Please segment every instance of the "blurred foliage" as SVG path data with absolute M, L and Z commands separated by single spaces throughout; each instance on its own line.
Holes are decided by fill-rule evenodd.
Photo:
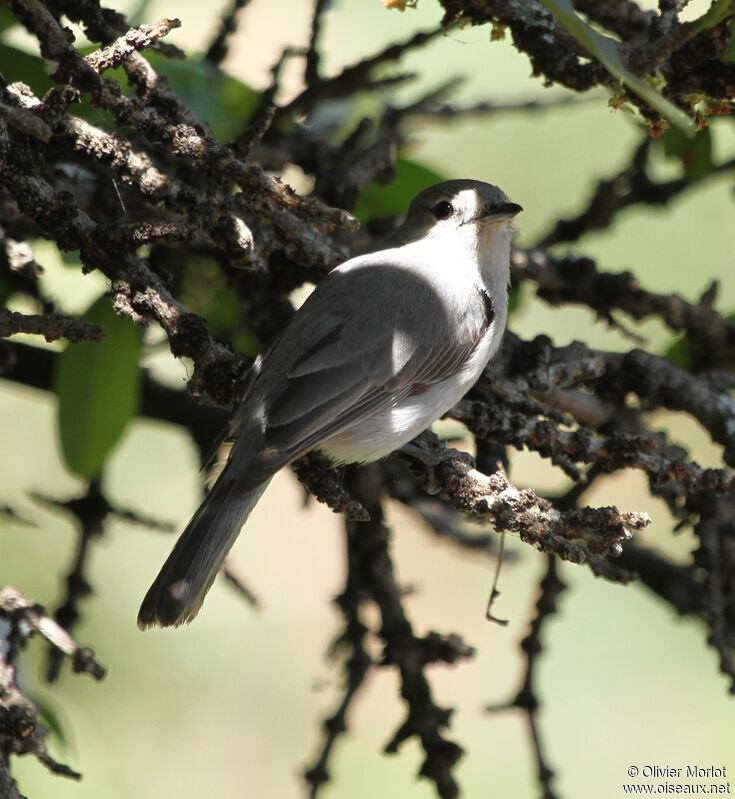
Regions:
M 217 137 L 228 142 L 241 132 L 260 101 L 260 94 L 241 81 L 224 72 L 203 58 L 192 58 L 184 60 L 173 60 L 154 51 L 145 51 L 143 55 L 160 75 L 165 77 L 178 97 L 188 105 L 197 117 L 207 122 Z M 130 84 L 123 68 L 117 68 L 104 74 L 120 82 L 124 93 L 134 95 L 134 88 Z M 78 113 L 85 118 L 99 122 L 104 117 L 103 113 L 83 102 Z M 95 47 L 89 47 L 87 52 L 93 52 Z
M 13 13 L 8 9 L 0 9 L 0 33 L 11 27 L 17 24 L 17 19 Z
M 208 122 L 217 136 L 224 141 L 230 140 L 241 132 L 260 101 L 260 94 L 242 81 L 226 73 L 204 59 L 172 60 L 154 51 L 143 54 L 159 74 L 166 77 L 175 93 L 189 106 L 198 117 Z M 0 48 L 0 73 L 12 82 L 19 80 L 29 85 L 36 95 L 42 96 L 53 84 L 48 75 L 42 58 L 4 42 Z M 71 113 L 104 126 L 108 118 L 106 113 L 90 106 L 88 98 L 83 98 L 81 103 L 71 108 Z M 106 71 L 105 76 L 119 81 L 125 94 L 132 95 L 134 91 L 123 68 Z M 15 18 L 5 10 L 0 17 L 0 32 L 11 25 Z M 95 46 L 89 45 L 81 50 L 87 55 L 96 50 Z
M 42 699 L 35 695 L 31 697 L 38 710 L 38 719 L 48 732 L 60 746 L 63 751 L 67 748 L 68 742 L 66 731 L 58 711 L 48 699 Z
M 44 61 L 38 56 L 27 52 L 4 42 L 0 48 L 0 73 L 10 82 L 21 81 L 29 85 L 37 96 L 41 96 L 53 85 L 47 73 Z M 8 27 L 5 16 L 0 16 L 0 32 Z M 1 14 L 11 13 L 4 10 Z
M 727 63 L 735 61 L 735 19 L 732 19 L 729 24 L 731 36 L 730 41 L 726 50 L 722 57 L 722 61 Z
M 211 334 L 217 338 L 231 341 L 239 352 L 254 358 L 262 348 L 262 343 L 254 332 L 248 326 L 238 298 L 229 285 L 220 265 L 216 260 L 192 253 L 186 253 L 184 266 L 180 270 L 177 294 L 186 307 L 206 319 Z
M 691 23 L 692 29 L 698 32 L 709 29 L 719 24 L 727 18 L 732 12 L 732 0 L 715 0 L 704 14 L 703 14 Z
M 66 463 L 72 472 L 84 478 L 91 479 L 98 476 L 105 461 L 119 440 L 127 425 L 138 413 L 140 394 L 140 371 L 138 363 L 141 349 L 141 331 L 127 318 L 118 316 L 112 308 L 108 297 L 103 296 L 94 303 L 83 316 L 83 320 L 101 325 L 105 335 L 102 343 L 87 342 L 68 345 L 60 357 L 58 370 L 55 376 L 55 388 L 58 399 L 58 423 L 62 454 Z
M 362 223 L 376 217 L 387 217 L 405 213 L 410 202 L 417 193 L 437 182 L 443 181 L 447 178 L 426 166 L 406 158 L 399 157 L 396 164 L 394 180 L 389 184 L 381 184 L 374 182 L 367 185 L 359 199 L 354 211 L 354 216 Z
M 229 141 L 242 132 L 248 120 L 260 102 L 260 94 L 236 78 L 224 72 L 205 59 L 172 60 L 153 51 L 147 51 L 145 56 L 158 73 L 166 77 L 175 93 L 187 104 L 198 117 L 207 121 L 216 135 L 223 141 Z
M 679 160 L 683 168 L 684 176 L 689 180 L 698 180 L 709 174 L 713 167 L 712 154 L 712 136 L 710 126 L 699 131 L 694 138 L 690 138 L 677 128 L 668 128 L 662 138 L 665 155 L 671 159 Z
M 522 284 L 516 283 L 509 288 L 508 297 L 508 314 L 510 316 L 519 311 L 523 306 L 526 295 L 523 290 Z
M 59 250 L 59 255 L 61 260 L 65 267 L 74 268 L 72 269 L 78 270 L 82 268 L 79 250 Z
M 691 372 L 696 365 L 696 358 L 686 334 L 682 334 L 675 337 L 671 343 L 664 349 L 663 356 L 675 363 L 681 368 Z M 725 316 L 726 321 L 735 322 L 735 312 Z
M 7 301 L 12 292 L 10 284 L 8 277 L 0 273 L 0 303 L 4 305 Z

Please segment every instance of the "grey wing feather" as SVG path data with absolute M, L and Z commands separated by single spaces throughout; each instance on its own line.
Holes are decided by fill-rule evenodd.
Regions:
M 344 396 L 348 401 L 350 397 L 356 396 L 367 387 L 368 380 L 359 361 L 331 367 L 290 379 L 287 390 L 275 399 L 270 406 L 268 416 L 268 425 L 274 427 L 286 425 L 300 418 L 307 418 L 313 411 L 328 410 Z
M 335 357 L 345 325 L 341 322 L 335 322 L 333 326 L 328 330 L 310 347 L 296 358 L 288 371 L 288 377 L 295 378 L 327 368 L 328 364 L 334 365 L 338 362 Z M 340 362 L 345 362 L 343 357 Z
M 414 367 L 414 375 L 413 384 L 409 393 L 413 395 L 420 393 L 429 387 L 450 377 L 461 370 L 471 356 L 478 343 L 476 340 L 468 340 L 464 345 L 450 349 L 435 348 L 431 350 L 427 357 L 418 367 Z
M 460 307 L 453 311 L 433 285 L 418 273 L 378 261 L 348 272 L 332 272 L 309 298 L 283 334 L 264 357 L 262 374 L 254 393 L 265 398 L 265 446 L 278 451 L 287 462 L 356 423 L 375 414 L 407 397 L 456 374 L 465 364 L 487 328 L 476 322 L 484 316 L 474 308 Z
M 283 428 L 269 428 L 266 433 L 267 445 L 274 446 L 290 460 L 294 459 L 316 447 L 319 443 L 341 432 L 362 419 L 367 418 L 390 406 L 409 393 L 408 389 L 391 395 L 381 388 L 373 388 L 360 397 L 357 402 L 353 402 L 336 415 L 326 416 L 322 413 L 308 420 L 300 419 Z

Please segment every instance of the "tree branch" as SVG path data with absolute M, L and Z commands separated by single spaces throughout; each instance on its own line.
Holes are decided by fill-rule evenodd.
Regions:
M 42 315 L 13 312 L 5 308 L 0 308 L 0 338 L 11 336 L 18 333 L 35 334 L 43 335 L 46 341 L 50 342 L 63 338 L 75 343 L 82 341 L 99 341 L 103 339 L 104 332 L 101 326 L 73 318 L 65 317 L 55 313 Z
M 150 47 L 161 38 L 165 36 L 172 30 L 181 27 L 181 22 L 177 19 L 163 19 L 153 25 L 145 24 L 136 29 L 131 29 L 124 35 L 108 46 L 100 49 L 86 56 L 85 60 L 96 72 L 100 74 L 109 69 L 113 69 L 118 66 L 129 56 L 133 53 Z
M 222 18 L 217 35 L 208 48 L 205 56 L 206 60 L 213 64 L 218 65 L 222 64 L 227 56 L 229 48 L 229 40 L 237 29 L 239 13 L 249 4 L 250 0 L 232 0 L 231 4 Z
M 566 585 L 559 576 L 556 558 L 550 555 L 547 559 L 547 570 L 540 584 L 540 593 L 536 606 L 536 615 L 532 622 L 529 634 L 520 644 L 525 656 L 526 666 L 521 687 L 515 698 L 508 703 L 486 708 L 491 712 L 513 708 L 523 711 L 527 719 L 532 746 L 536 758 L 537 772 L 543 799 L 558 799 L 552 785 L 554 773 L 547 763 L 538 726 L 538 717 L 540 702 L 537 692 L 536 675 L 539 657 L 542 652 L 541 636 L 545 625 L 549 618 L 557 612 L 557 598 L 566 589 Z
M 17 680 L 19 654 L 31 637 L 39 635 L 47 640 L 53 648 L 71 660 L 73 672 L 90 674 L 96 681 L 104 678 L 105 670 L 95 659 L 91 649 L 80 647 L 66 631 L 46 615 L 40 605 L 29 603 L 13 586 L 0 587 L 0 616 L 9 626 L 4 645 L 0 650 L 0 789 L 3 797 L 17 796 L 17 791 L 7 771 L 7 759 L 10 754 L 32 754 L 53 773 L 79 780 L 81 775 L 50 757 L 46 747 L 46 730 L 38 721 L 38 708 L 27 696 Z
M 444 737 L 443 731 L 449 724 L 452 711 L 435 705 L 424 669 L 432 662 L 452 662 L 471 655 L 473 651 L 456 636 L 444 637 L 434 632 L 422 638 L 416 636 L 403 608 L 400 589 L 396 582 L 388 549 L 388 528 L 383 524 L 382 489 L 377 466 L 347 469 L 347 489 L 369 511 L 371 522 L 347 522 L 347 532 L 352 549 L 360 563 L 360 587 L 378 606 L 381 616 L 380 635 L 385 644 L 384 657 L 381 665 L 396 665 L 401 681 L 401 694 L 408 707 L 407 718 L 385 748 L 388 753 L 396 752 L 401 744 L 414 735 L 418 737 L 426 756 L 419 774 L 434 783 L 441 799 L 453 799 L 460 793 L 452 771 L 463 752 L 458 745 Z

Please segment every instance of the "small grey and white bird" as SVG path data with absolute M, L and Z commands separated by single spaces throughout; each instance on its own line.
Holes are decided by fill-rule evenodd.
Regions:
M 405 221 L 380 250 L 345 261 L 326 276 L 263 355 L 257 358 L 245 382 L 243 397 L 232 416 L 227 433 L 235 441 L 225 468 L 180 537 L 143 601 L 138 618 L 138 627 L 175 626 L 192 621 L 242 527 L 276 471 L 310 451 L 320 449 L 339 464 L 376 461 L 406 444 L 452 407 L 471 388 L 499 346 L 506 323 L 512 217 L 523 210 L 494 185 L 472 180 L 451 180 L 422 191 L 411 202 Z

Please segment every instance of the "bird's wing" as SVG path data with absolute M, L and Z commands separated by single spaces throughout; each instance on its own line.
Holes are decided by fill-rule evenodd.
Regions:
M 279 452 L 285 462 L 303 454 L 334 435 L 400 401 L 456 374 L 467 362 L 492 320 L 485 318 L 485 303 L 476 290 L 457 304 L 440 295 L 436 283 L 420 273 L 378 262 L 343 273 L 332 273 L 309 298 L 263 360 L 261 374 L 252 391 L 263 397 L 266 429 L 265 446 Z

